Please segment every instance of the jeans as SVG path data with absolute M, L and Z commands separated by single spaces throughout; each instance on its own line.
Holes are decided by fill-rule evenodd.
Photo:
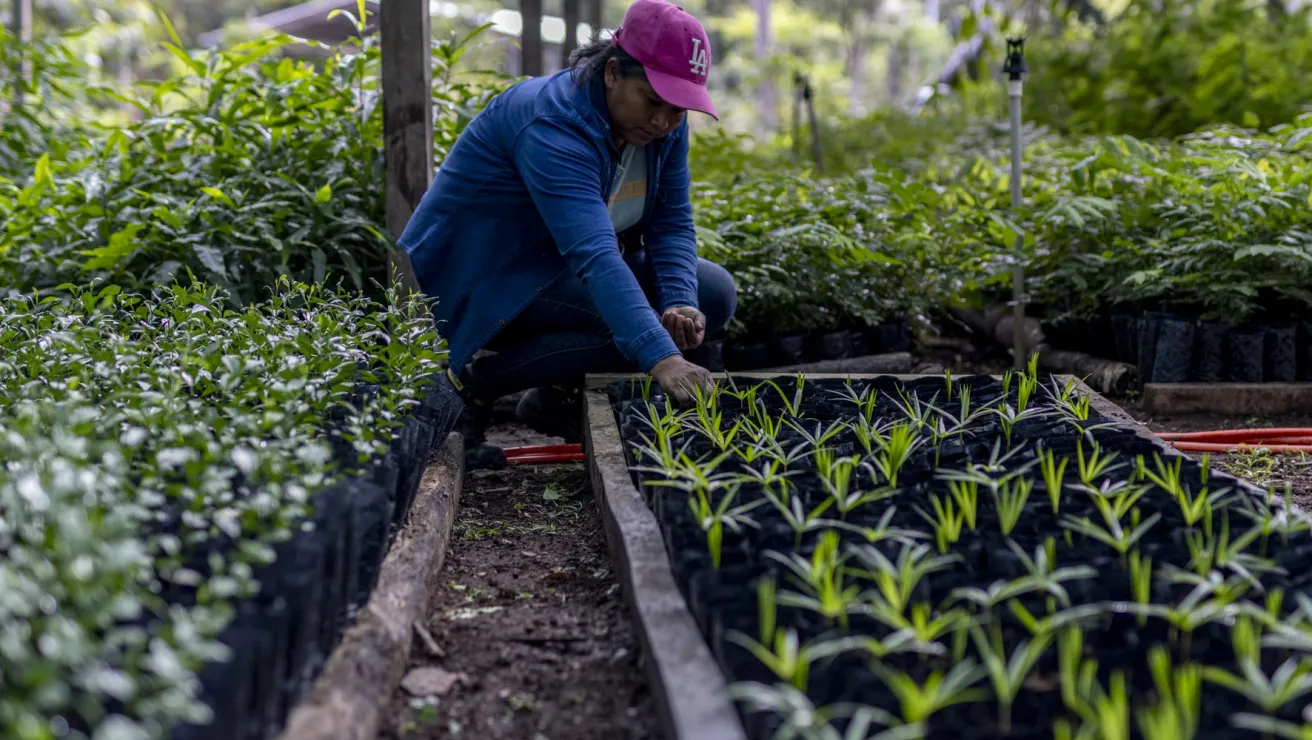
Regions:
M 544 291 L 485 347 L 497 354 L 478 358 L 472 364 L 472 371 L 463 373 L 472 395 L 479 401 L 490 403 L 501 397 L 536 387 L 581 385 L 584 374 L 634 372 L 638 369 L 619 352 L 604 321 L 598 313 L 587 286 L 579 277 L 571 275 Z M 697 272 L 699 309 L 706 317 L 706 337 L 727 325 L 736 307 L 736 289 L 732 276 L 718 265 L 699 258 Z M 625 256 L 652 306 L 659 305 L 654 276 L 642 249 Z M 683 353 L 695 363 L 703 353 L 704 346 Z

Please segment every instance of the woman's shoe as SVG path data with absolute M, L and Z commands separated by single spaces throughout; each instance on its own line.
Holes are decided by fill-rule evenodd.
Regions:
M 505 467 L 506 457 L 502 448 L 486 443 L 486 432 L 491 423 L 492 415 L 492 406 L 479 400 L 467 391 L 469 387 L 448 370 L 448 380 L 462 400 L 462 409 L 456 421 L 453 431 L 461 434 L 464 440 L 465 448 L 464 458 L 466 470 L 497 469 Z
M 530 389 L 523 395 L 516 408 L 516 420 L 544 435 L 563 438 L 566 444 L 577 444 L 582 442 L 583 435 L 582 425 L 583 401 L 581 389 L 570 389 L 554 386 Z

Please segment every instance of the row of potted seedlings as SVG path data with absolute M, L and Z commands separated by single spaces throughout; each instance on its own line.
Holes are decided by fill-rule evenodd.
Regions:
M 1098 413 L 1072 383 L 1038 373 L 1032 361 L 1029 371 L 1001 377 L 844 380 L 726 378 L 688 410 L 676 409 L 657 387 L 637 382 L 612 383 L 609 392 L 636 482 L 659 521 L 677 580 L 729 684 L 751 738 L 1159 738 L 1302 737 L 1312 690 L 1312 613 L 1309 523 L 1279 494 L 1254 490 L 1200 462 L 1186 459 Z
M 1050 336 L 1056 343 L 1136 365 L 1140 381 L 1145 383 L 1228 382 L 1304 382 L 1312 380 L 1312 321 L 1277 321 L 1236 324 L 1204 319 L 1194 315 L 1159 311 L 1127 312 L 1106 312 L 1092 319 L 1060 321 L 1049 325 Z
M 13 740 L 191 738 L 253 740 L 272 737 L 320 668 L 357 607 L 368 597 L 391 535 L 405 514 L 434 440 L 449 430 L 457 407 L 434 380 L 440 357 L 431 315 L 419 302 L 392 298 L 387 305 L 285 282 L 265 302 L 234 311 L 216 288 L 175 286 L 147 296 L 68 286 L 72 299 L 13 297 L 0 302 L 0 565 L 0 734 Z

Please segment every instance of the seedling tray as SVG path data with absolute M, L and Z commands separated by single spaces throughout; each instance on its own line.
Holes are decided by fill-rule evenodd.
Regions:
M 934 478 L 931 447 L 909 455 L 892 494 L 828 517 L 855 527 L 820 527 L 798 536 L 774 510 L 738 533 L 725 526 L 716 566 L 706 536 L 688 504 L 690 493 L 663 485 L 675 476 L 635 471 L 637 431 L 630 398 L 640 393 L 641 378 L 593 375 L 587 384 L 588 450 L 611 553 L 634 615 L 666 736 L 676 740 L 770 738 L 783 721 L 778 711 L 740 711 L 730 699 L 729 684 L 785 685 L 735 634 L 762 642 L 758 587 L 765 581 L 795 595 L 774 609 L 774 624 L 826 655 L 813 661 L 802 698 L 817 707 L 869 707 L 877 725 L 924 720 L 917 726 L 926 738 L 1051 737 L 1059 720 L 1077 729 L 1088 719 L 1070 707 L 1087 707 L 1125 687 L 1131 709 L 1124 721 L 1134 733 L 1155 689 L 1148 663 L 1151 646 L 1163 646 L 1174 670 L 1186 663 L 1208 666 L 1213 673 L 1202 683 L 1196 737 L 1252 737 L 1234 722 L 1299 722 L 1302 701 L 1263 708 L 1212 678 L 1220 671 L 1245 675 L 1234 651 L 1236 620 L 1255 625 L 1271 614 L 1261 633 L 1285 646 L 1260 648 L 1255 666 L 1269 678 L 1300 644 L 1312 615 L 1299 612 L 1312 585 L 1305 563 L 1312 549 L 1306 516 L 1263 491 L 1211 469 L 1209 491 L 1228 490 L 1230 499 L 1214 506 L 1215 524 L 1206 542 L 1216 544 L 1226 516 L 1232 543 L 1252 525 L 1239 511 L 1264 512 L 1291 531 L 1253 540 L 1238 552 L 1261 555 L 1284 572 L 1241 571 L 1260 562 L 1231 560 L 1203 572 L 1221 574 L 1227 588 L 1252 590 L 1190 630 L 1173 630 L 1163 610 L 1187 602 L 1190 592 L 1218 593 L 1203 575 L 1188 581 L 1198 556 L 1189 547 L 1191 527 L 1181 501 L 1128 465 L 1119 477 L 1110 468 L 1103 480 L 1145 489 L 1124 511 L 1125 530 L 1145 529 L 1124 555 L 1092 536 L 1080 521 L 1103 522 L 1090 492 L 1081 490 L 1074 442 L 1081 434 L 1041 417 L 1012 421 L 1011 445 L 1022 450 L 993 470 L 1001 476 L 1024 461 L 1027 444 L 1072 458 L 1058 488 L 1060 513 L 1055 515 L 1039 465 L 1030 470 L 1033 487 L 1014 518 L 1005 517 L 986 485 L 978 485 L 975 524 L 940 542 L 930 505 L 953 501 L 948 482 Z M 811 596 L 795 571 L 867 544 L 890 560 L 939 565 L 907 582 L 904 619 L 915 604 L 930 604 L 934 618 L 948 613 L 959 627 L 898 649 L 888 613 L 847 604 L 830 613 L 803 603 Z M 1089 399 L 1085 427 L 1105 456 L 1116 451 L 1127 464 L 1142 454 L 1150 471 L 1181 461 L 1181 485 L 1201 486 L 1200 469 L 1075 378 L 1039 374 L 1037 383 L 1054 389 L 1050 397 L 1034 392 L 1031 407 L 1056 406 L 1059 392 Z M 942 376 L 850 377 L 853 389 L 877 388 L 886 398 L 871 407 L 871 419 L 886 418 L 895 404 L 939 403 L 947 380 Z M 888 688 L 903 677 L 923 686 L 933 673 L 946 674 L 957 675 L 979 694 L 917 717 Z M 835 410 L 848 376 L 807 376 L 798 414 L 809 422 L 783 436 L 796 444 L 818 420 L 822 426 L 859 406 Z M 1000 423 L 980 418 L 959 444 L 941 449 L 939 467 L 961 469 L 989 458 Z M 996 638 L 1002 663 L 1023 655 L 1022 642 L 1045 645 L 1018 677 L 1020 684 L 1009 704 L 999 699 L 985 667 Z M 1020 582 L 1051 547 L 1051 568 L 1074 568 L 1042 589 L 1001 596 L 1000 587 Z M 997 377 L 956 378 L 957 389 L 971 387 L 977 406 L 1004 400 L 1016 407 L 1017 382 L 1002 397 Z M 792 492 L 810 508 L 829 497 L 813 464 Z M 774 413 L 788 412 L 796 378 L 773 375 L 782 392 L 760 396 Z M 1067 702 L 1061 679 L 1063 667 L 1077 669 L 1089 664 L 1092 677 Z M 860 442 L 849 428 L 826 443 L 837 459 L 853 453 Z M 764 497 L 760 484 L 742 485 L 733 506 Z M 714 456 L 708 436 L 689 444 L 691 458 Z M 1058 659 L 1076 631 L 1083 640 L 1075 661 Z M 873 638 L 874 642 L 827 652 L 835 638 Z M 772 376 L 744 373 L 732 375 L 739 390 Z M 847 558 L 846 568 L 878 572 L 871 558 Z M 1136 588 L 1135 573 L 1154 573 L 1147 599 Z M 878 593 L 874 583 L 849 576 L 840 584 Z M 725 429 L 741 416 L 731 401 L 723 407 Z M 1061 616 L 1035 628 L 1021 613 L 1042 621 L 1051 611 Z M 1169 564 L 1180 568 L 1175 581 L 1162 581 Z

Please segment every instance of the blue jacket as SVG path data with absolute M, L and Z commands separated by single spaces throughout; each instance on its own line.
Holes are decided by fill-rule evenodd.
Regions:
M 621 353 L 644 371 L 678 350 L 621 254 L 606 204 L 618 162 L 601 76 L 581 85 L 566 71 L 520 82 L 494 98 L 460 135 L 398 241 L 409 254 L 423 293 L 438 300 L 434 310 L 439 330 L 448 340 L 450 367 L 460 368 L 534 299 L 535 295 L 572 272 L 584 280 Z M 672 306 L 697 306 L 697 255 L 691 207 L 686 120 L 674 133 L 647 146 L 648 186 L 643 220 L 637 226 L 653 268 L 661 312 Z

